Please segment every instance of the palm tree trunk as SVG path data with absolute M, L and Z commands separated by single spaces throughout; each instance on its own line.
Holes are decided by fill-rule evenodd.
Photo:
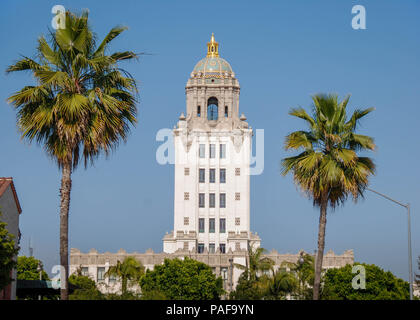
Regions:
M 127 291 L 127 281 L 126 277 L 122 277 L 122 295 L 124 295 Z
M 320 290 L 320 284 L 322 268 L 323 257 L 325 244 L 325 237 L 327 209 L 328 200 L 325 196 L 321 204 L 320 209 L 319 227 L 318 238 L 318 250 L 316 255 L 315 270 L 315 274 L 313 292 L 313 299 L 318 301 Z
M 62 171 L 62 175 L 60 193 L 61 200 L 60 207 L 60 264 L 62 268 L 61 272 L 65 273 L 61 277 L 61 291 L 60 289 L 61 300 L 68 300 L 68 272 L 69 268 L 68 257 L 68 222 L 70 201 L 71 183 L 71 161 L 63 164 Z

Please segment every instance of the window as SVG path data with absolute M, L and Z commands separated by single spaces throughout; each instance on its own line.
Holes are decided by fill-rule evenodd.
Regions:
M 219 176 L 219 182 L 222 183 L 226 183 L 226 169 L 220 169 Z
M 205 219 L 203 218 L 199 218 L 199 233 L 204 233 L 205 231 Z
M 210 218 L 209 221 L 209 233 L 215 233 L 215 220 L 214 218 Z
M 235 219 L 235 225 L 238 226 L 240 225 L 240 218 L 238 217 L 236 218 Z
M 197 106 L 197 117 L 201 117 L 201 106 Z
M 97 282 L 104 282 L 105 278 L 104 276 L 105 274 L 105 267 L 98 267 L 97 270 Z
M 184 242 L 183 245 L 183 249 L 186 251 L 190 250 L 189 249 L 189 243 L 188 242 Z
M 225 159 L 226 157 L 226 144 L 220 144 L 220 157 L 221 159 Z
M 184 200 L 189 200 L 189 192 L 184 192 Z
M 82 276 L 89 276 L 88 267 L 83 267 L 82 266 L 81 271 Z
M 235 200 L 240 200 L 240 194 L 241 193 L 237 192 L 235 194 Z
M 235 174 L 236 176 L 240 176 L 240 170 L 241 172 L 240 168 L 235 168 Z
M 199 243 L 198 245 L 197 252 L 200 254 L 204 252 L 204 245 L 203 243 Z
M 184 225 L 189 225 L 189 217 L 184 217 Z
M 209 196 L 209 207 L 211 208 L 215 208 L 215 193 L 210 193 Z
M 209 182 L 211 183 L 215 183 L 215 169 L 210 169 L 209 174 Z
M 224 116 L 227 117 L 228 117 L 228 106 L 225 106 L 224 112 Z
M 220 218 L 219 225 L 219 232 L 222 233 L 226 233 L 226 219 L 224 218 Z
M 220 193 L 219 196 L 219 202 L 220 202 L 219 204 L 220 208 L 226 208 L 226 194 L 224 193 Z
M 187 176 L 189 175 L 189 168 L 184 168 L 184 175 Z
M 240 242 L 236 242 L 235 245 L 235 251 L 240 251 L 241 249 Z
M 226 254 L 226 244 L 220 244 L 220 252 L 224 254 L 225 252 Z
M 199 158 L 205 158 L 205 146 L 204 144 L 200 144 L 199 147 Z
M 211 158 L 215 158 L 215 150 L 216 152 L 215 148 L 215 144 L 210 144 L 210 148 L 209 153 L 210 151 L 209 157 Z
M 199 183 L 204 183 L 205 181 L 205 169 L 199 169 Z
M 207 119 L 210 120 L 217 120 L 218 118 L 218 102 L 217 98 L 213 97 L 212 97 L 208 99 L 207 110 Z
M 205 206 L 205 197 L 204 193 L 200 193 L 199 196 L 199 208 L 204 208 Z
M 111 274 L 110 276 L 109 274 L 109 283 L 115 283 L 117 279 L 116 280 L 116 275 L 115 274 Z
M 215 244 L 214 243 L 210 243 L 209 246 L 209 253 L 215 253 Z

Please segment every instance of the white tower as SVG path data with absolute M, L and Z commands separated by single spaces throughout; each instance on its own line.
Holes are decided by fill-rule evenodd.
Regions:
M 253 129 L 249 128 L 244 115 L 239 116 L 239 100 L 240 86 L 231 67 L 227 61 L 219 57 L 218 45 L 212 33 L 211 41 L 207 45 L 207 56 L 196 64 L 186 85 L 186 116 L 182 113 L 174 130 L 175 166 L 174 223 L 174 231 L 164 236 L 164 252 L 171 253 L 179 250 L 214 253 L 247 250 L 251 241 L 258 247 L 261 239 L 250 231 L 250 164 Z

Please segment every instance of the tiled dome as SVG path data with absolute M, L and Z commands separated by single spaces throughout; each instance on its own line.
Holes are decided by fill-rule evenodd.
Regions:
M 233 70 L 228 62 L 222 58 L 219 57 L 218 48 L 218 43 L 215 41 L 213 33 L 210 41 L 207 45 L 208 47 L 207 56 L 203 59 L 198 62 L 194 68 L 191 75 L 192 77 L 213 78 L 225 78 L 234 76 Z

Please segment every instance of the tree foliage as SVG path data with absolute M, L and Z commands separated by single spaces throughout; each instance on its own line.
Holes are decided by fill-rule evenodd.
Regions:
M 12 281 L 11 274 L 12 269 L 16 266 L 15 256 L 16 256 L 19 250 L 15 245 L 14 237 L 6 228 L 7 224 L 1 221 L 0 222 L 0 291 L 5 287 Z M 1 211 L 0 216 L 1 218 Z
M 361 118 L 372 112 L 373 108 L 363 109 L 357 109 L 349 118 L 346 110 L 349 100 L 349 96 L 340 102 L 337 95 L 331 95 L 320 94 L 313 96 L 312 117 L 302 108 L 293 108 L 289 114 L 305 121 L 308 129 L 293 132 L 286 136 L 284 149 L 301 152 L 298 155 L 282 159 L 282 174 L 285 175 L 292 171 L 295 183 L 301 188 L 303 192 L 313 199 L 313 204 L 320 208 L 317 257 L 315 263 L 315 270 L 313 298 L 318 300 L 322 267 L 322 262 L 325 244 L 325 235 L 327 211 L 328 206 L 334 208 L 338 205 L 344 203 L 350 195 L 356 201 L 363 193 L 368 184 L 368 179 L 375 171 L 375 165 L 369 157 L 359 156 L 357 152 L 376 149 L 373 138 L 355 133 Z
M 69 284 L 75 286 L 73 293 L 69 295 L 69 300 L 102 300 L 106 297 L 97 289 L 95 281 L 88 277 L 89 276 L 84 276 L 80 274 L 72 274 L 69 278 Z
M 183 260 L 179 259 L 165 259 L 163 265 L 156 265 L 153 270 L 147 270 L 145 275 L 141 278 L 140 283 L 142 291 L 146 297 L 150 296 L 162 298 L 164 297 L 171 300 L 208 300 L 219 299 L 223 291 L 222 277 L 216 277 L 209 266 L 201 262 L 185 257 Z
M 39 280 L 40 278 L 40 273 L 39 275 L 38 267 L 41 262 L 40 260 L 33 257 L 19 256 L 17 262 L 17 279 L 20 280 Z M 42 280 L 50 280 L 49 276 L 48 275 L 45 271 L 46 270 L 41 270 Z
M 322 292 L 322 299 L 329 300 L 404 300 L 409 299 L 409 283 L 395 276 L 391 272 L 387 272 L 375 265 L 371 264 L 361 264 L 365 268 L 366 274 L 366 289 L 354 289 L 352 286 L 352 280 L 358 273 L 352 273 L 352 265 L 346 265 L 345 267 L 334 269 L 329 269 L 324 276 L 324 286 Z
M 137 284 L 144 273 L 144 266 L 138 260 L 133 257 L 129 256 L 124 259 L 122 263 L 118 260 L 116 266 L 111 266 L 105 274 L 106 277 L 114 276 L 117 280 L 121 281 L 121 292 L 124 296 L 127 292 L 128 286 L 133 284 Z
M 66 26 L 50 32 L 48 39 L 42 36 L 38 39 L 35 59 L 25 56 L 7 68 L 6 73 L 22 71 L 29 72 L 35 80 L 35 84 L 26 86 L 8 97 L 8 101 L 17 109 L 17 124 L 23 138 L 31 142 L 35 141 L 43 146 L 49 156 L 54 159 L 62 170 L 62 176 L 60 192 L 60 264 L 64 267 L 66 276 L 64 286 L 61 290 L 61 300 L 68 299 L 68 227 L 72 172 L 83 158 L 85 166 L 89 163 L 93 163 L 102 152 L 107 155 L 118 146 L 121 141 L 126 141 L 131 125 L 136 124 L 136 100 L 137 88 L 134 78 L 119 66 L 120 61 L 136 59 L 137 55 L 130 51 L 108 53 L 111 41 L 127 29 L 119 26 L 112 28 L 98 46 L 97 39 L 88 22 L 88 10 L 79 15 L 66 11 L 63 18 Z

